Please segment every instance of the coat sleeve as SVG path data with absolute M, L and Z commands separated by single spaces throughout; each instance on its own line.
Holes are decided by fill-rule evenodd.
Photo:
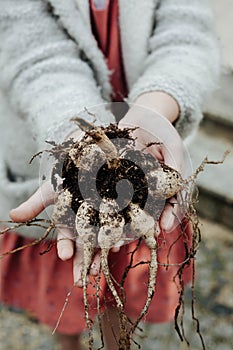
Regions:
M 32 133 L 36 138 L 40 149 L 50 130 L 56 130 L 60 139 L 70 131 L 70 118 L 74 116 L 84 108 L 93 105 L 98 105 L 103 103 L 100 90 L 96 83 L 92 69 L 86 61 L 81 59 L 78 45 L 64 31 L 50 9 L 47 3 L 41 0 L 0 0 L 0 39 L 1 45 L 0 66 L 1 72 L 0 79 L 1 87 L 11 106 L 16 114 L 27 121 L 31 127 Z M 112 115 L 106 116 L 100 122 L 108 123 L 112 121 Z
M 129 97 L 133 102 L 140 94 L 150 91 L 162 91 L 168 93 L 178 102 L 180 109 L 180 114 L 175 126 L 182 137 L 185 138 L 196 128 L 202 117 L 202 109 L 203 103 L 216 86 L 219 73 L 219 57 L 217 41 L 215 35 L 213 14 L 210 6 L 207 0 L 191 0 L 193 1 L 181 0 L 177 1 L 171 0 L 161 0 L 156 8 L 155 17 L 155 27 L 152 35 L 149 41 L 148 54 L 142 75 L 133 86 Z

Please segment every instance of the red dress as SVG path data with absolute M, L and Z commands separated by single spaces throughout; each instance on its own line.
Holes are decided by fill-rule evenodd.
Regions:
M 72 289 L 72 293 L 57 330 L 62 333 L 68 334 L 81 333 L 86 327 L 84 316 L 82 289 L 73 286 L 72 275 L 72 259 L 63 263 L 57 256 L 55 244 L 50 251 L 43 255 L 39 254 L 46 249 L 48 242 L 43 243 L 6 257 L 2 259 L 0 273 L 0 299 L 3 303 L 27 310 L 34 314 L 42 323 L 54 328 L 65 301 L 67 293 Z M 181 263 L 185 258 L 184 243 L 191 244 L 191 230 L 189 224 L 181 237 L 180 227 L 168 234 L 161 233 L 158 239 L 158 260 L 161 264 L 158 269 L 155 295 L 146 318 L 147 322 L 165 322 L 173 319 L 179 296 L 177 285 L 173 280 L 178 270 L 177 266 L 162 267 L 163 263 L 167 264 L 167 258 L 169 254 L 169 264 Z M 120 101 L 127 93 L 127 89 L 121 57 L 120 36 L 118 25 L 118 6 L 116 1 L 108 0 L 106 8 L 102 11 L 96 10 L 91 1 L 92 28 L 101 49 L 105 55 L 110 69 L 113 70 L 111 81 L 114 91 L 113 100 Z M 131 318 L 137 318 L 144 304 L 147 292 L 148 270 L 148 265 L 146 264 L 130 270 L 125 283 L 126 301 L 126 310 Z M 136 241 L 121 248 L 120 253 L 110 253 L 109 264 L 111 272 L 116 280 L 120 281 L 125 268 L 129 264 L 130 254 L 134 249 Z M 11 232 L 2 236 L 1 253 L 8 251 L 32 241 Z M 113 302 L 113 298 L 108 289 L 102 275 L 100 281 L 100 299 L 103 307 Z M 142 243 L 134 256 L 134 266 L 138 262 L 148 260 L 150 255 L 148 248 Z M 88 290 L 91 316 L 94 317 L 96 313 L 96 307 L 95 288 L 89 285 Z M 186 284 L 191 278 L 191 266 L 187 266 L 184 270 L 183 279 Z

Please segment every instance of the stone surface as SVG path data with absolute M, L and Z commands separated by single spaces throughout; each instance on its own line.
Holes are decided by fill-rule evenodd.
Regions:
M 233 10 L 233 4 L 232 0 L 212 0 L 216 21 L 216 28 L 217 34 L 219 41 L 219 46 L 221 54 L 222 66 L 222 72 L 218 88 L 211 98 L 206 102 L 205 111 L 216 116 L 220 117 L 225 118 L 233 122 L 233 101 L 232 97 L 233 85 L 233 45 L 232 34 Z
M 233 315 L 232 268 L 232 258 L 233 236 L 232 231 L 220 225 L 202 219 L 201 223 L 202 241 L 200 244 L 197 260 L 196 301 L 196 314 L 200 322 L 201 330 L 206 346 L 206 350 L 231 350 L 233 347 L 233 334 L 232 329 Z M 31 321 L 23 314 L 10 311 L 3 307 L 0 310 L 0 342 L 1 350 L 60 350 L 51 334 L 51 330 L 46 327 Z M 173 324 L 168 324 L 158 325 L 146 325 L 142 338 L 137 338 L 142 350 L 188 350 L 187 346 L 179 340 Z M 190 315 L 190 289 L 188 288 L 186 292 L 187 307 L 185 321 L 186 334 L 189 341 L 191 350 L 201 350 L 201 344 Z M 98 332 L 95 335 L 95 349 L 98 349 Z M 135 345 L 133 349 L 138 349 Z
M 207 100 L 204 108 L 204 112 L 222 119 L 224 123 L 224 119 L 227 122 L 233 123 L 233 101 L 232 97 L 233 85 L 233 71 L 228 68 L 223 71 L 220 77 L 219 83 L 218 87 L 211 97 Z
M 189 148 L 190 155 L 192 160 L 192 165 L 194 170 L 200 165 L 203 159 L 207 156 L 210 161 L 218 161 L 222 159 L 225 151 L 229 149 L 230 153 L 222 164 L 212 165 L 206 165 L 204 171 L 199 174 L 196 182 L 200 192 L 198 204 L 197 206 L 200 213 L 204 216 L 212 220 L 223 223 L 233 229 L 233 149 L 233 141 L 231 132 L 227 135 L 225 131 L 215 125 L 208 125 L 208 127 L 201 127 L 195 138 Z
M 224 152 L 228 150 L 231 152 L 226 158 L 223 164 L 206 165 L 204 171 L 198 175 L 197 184 L 201 185 L 200 186 L 208 188 L 212 192 L 224 197 L 228 200 L 228 199 L 233 202 L 233 188 L 232 184 L 233 178 L 233 140 L 231 142 L 224 139 L 219 136 L 217 137 L 214 135 L 208 135 L 204 130 L 200 129 L 189 150 L 194 170 L 199 166 L 203 159 L 207 156 L 210 161 L 221 161 L 223 157 Z
M 233 13 L 233 4 L 232 0 L 211 0 L 212 2 L 216 20 L 216 28 L 218 35 L 222 56 L 223 65 L 233 70 L 233 49 L 232 32 L 231 27 L 232 29 Z
M 200 174 L 197 181 L 200 191 L 198 209 L 200 213 L 210 219 L 223 223 L 232 228 L 233 228 L 233 140 L 233 101 L 232 97 L 233 85 L 233 44 L 231 30 L 233 19 L 233 4 L 232 0 L 212 0 L 213 7 L 215 12 L 217 34 L 219 39 L 219 45 L 221 50 L 222 66 L 222 71 L 218 88 L 210 99 L 206 101 L 205 112 L 205 117 L 203 121 L 199 132 L 190 150 L 194 168 L 198 165 L 205 156 L 212 160 L 216 160 L 220 159 L 225 150 L 230 149 L 231 153 L 222 165 L 212 166 L 207 166 L 202 174 Z

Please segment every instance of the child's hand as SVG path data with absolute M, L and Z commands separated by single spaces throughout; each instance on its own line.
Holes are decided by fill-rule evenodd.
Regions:
M 34 218 L 38 215 L 48 206 L 55 203 L 56 195 L 52 186 L 49 182 L 46 182 L 26 201 L 19 206 L 15 209 L 11 210 L 10 215 L 11 219 L 16 222 L 23 222 L 28 221 Z M 67 228 L 63 226 L 64 227 L 58 227 L 57 238 L 57 250 L 59 258 L 63 260 L 68 260 L 73 257 L 73 273 L 74 283 L 80 287 L 82 286 L 81 280 L 81 276 L 83 261 L 83 253 L 82 249 L 76 242 L 71 231 Z M 93 259 L 90 271 L 90 275 L 97 275 L 99 271 L 100 267 L 100 258 L 98 250 Z
M 149 142 L 161 142 L 161 145 L 154 145 L 148 148 L 148 150 L 154 157 L 180 172 L 182 175 L 183 165 L 183 146 L 181 138 L 171 123 L 174 122 L 178 115 L 179 109 L 175 100 L 167 94 L 160 92 L 154 92 L 142 95 L 141 95 L 125 116 L 119 123 L 120 128 L 127 127 L 139 126 L 133 133 L 133 136 L 137 138 L 136 145 L 140 148 L 144 148 Z M 176 214 L 178 213 L 178 205 L 174 207 L 174 203 L 178 202 L 175 198 L 171 198 L 166 204 L 160 219 L 160 227 L 164 230 L 169 231 L 173 228 Z

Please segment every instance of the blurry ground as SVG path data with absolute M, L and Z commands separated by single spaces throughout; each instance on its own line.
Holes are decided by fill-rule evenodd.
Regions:
M 197 258 L 198 266 L 198 276 L 196 286 L 196 308 L 201 327 L 202 333 L 208 350 L 233 350 L 233 321 L 232 260 L 233 232 L 221 226 L 202 219 L 202 241 Z M 26 316 L 21 313 L 13 311 L 0 306 L 0 350 L 60 350 L 51 334 L 51 330 L 47 328 L 29 320 Z M 139 340 L 142 350 L 184 350 L 188 348 L 180 341 L 172 325 L 159 325 L 147 326 L 143 334 L 145 338 Z M 185 322 L 187 337 L 190 341 L 190 346 L 192 350 L 200 350 L 201 346 L 190 317 L 190 309 L 187 307 L 187 318 Z M 187 301 L 191 291 L 187 291 Z M 96 337 L 98 340 L 98 333 Z

